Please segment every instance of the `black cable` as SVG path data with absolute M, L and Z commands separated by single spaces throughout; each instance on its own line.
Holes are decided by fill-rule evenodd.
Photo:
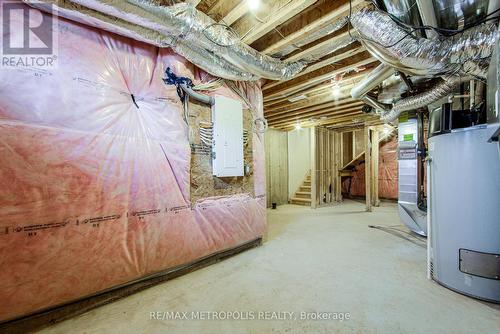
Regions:
M 437 32 L 440 36 L 450 37 L 464 32 L 467 30 L 477 26 L 488 21 L 500 19 L 500 16 L 488 17 L 500 11 L 500 8 L 488 14 L 481 19 L 473 23 L 468 25 L 461 29 L 448 29 L 430 26 L 429 25 L 421 26 L 417 26 L 406 23 L 394 15 L 386 11 L 385 11 L 394 22 L 404 29 L 407 35 L 393 44 L 388 46 L 384 46 L 376 41 L 364 38 L 360 36 L 361 39 L 364 39 L 383 47 L 393 47 L 399 43 L 409 35 L 413 37 L 412 33 L 419 30 L 433 30 Z M 349 0 L 349 24 L 351 19 L 352 9 L 352 0 Z M 374 2 L 375 7 L 379 10 L 382 10 L 378 5 Z M 349 35 L 352 37 L 349 29 Z M 411 29 L 408 33 L 407 29 Z
M 416 30 L 432 30 L 436 31 L 439 35 L 448 37 L 453 36 L 457 34 L 462 33 L 471 28 L 478 26 L 478 25 L 491 20 L 495 20 L 500 18 L 500 16 L 488 17 L 500 11 L 500 8 L 483 17 L 483 18 L 465 26 L 461 29 L 449 29 L 430 26 L 429 25 L 419 26 L 409 24 L 403 21 L 399 18 L 391 13 L 387 12 L 387 13 L 392 20 L 399 25 L 404 27 L 409 28 Z
M 369 228 L 371 228 L 386 232 L 410 242 L 420 247 L 425 247 L 424 243 L 425 244 L 426 242 L 424 238 L 424 237 L 419 236 L 418 237 L 416 233 L 413 233 L 405 231 L 392 227 L 391 226 L 387 227 L 376 225 L 368 225 Z M 392 231 L 395 231 L 408 235 L 408 237 L 400 234 L 395 233 Z
M 177 93 L 182 103 L 185 99 L 186 98 L 186 94 L 180 85 L 185 84 L 188 88 L 194 87 L 192 80 L 186 77 L 179 77 L 172 71 L 170 67 L 168 67 L 165 72 L 166 78 L 163 78 L 164 83 L 168 85 L 175 85 Z

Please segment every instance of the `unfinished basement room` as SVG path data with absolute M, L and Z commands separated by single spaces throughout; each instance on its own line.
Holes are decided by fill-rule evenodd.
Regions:
M 0 334 L 37 333 L 48 334 L 225 333 L 480 334 L 500 334 L 500 0 L 0 0 Z

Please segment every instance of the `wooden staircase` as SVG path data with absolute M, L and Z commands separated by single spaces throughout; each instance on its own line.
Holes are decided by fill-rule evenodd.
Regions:
M 342 167 L 339 171 L 339 173 L 341 177 L 346 176 L 351 176 L 356 166 L 365 161 L 365 151 L 362 151 L 349 162 Z M 392 133 L 390 134 L 385 136 L 381 136 L 378 141 L 379 144 L 384 141 L 391 138 L 391 137 L 396 134 Z
M 311 180 L 310 173 L 307 174 L 302 184 L 295 193 L 293 197 L 290 199 L 290 203 L 299 205 L 310 206 L 311 204 Z

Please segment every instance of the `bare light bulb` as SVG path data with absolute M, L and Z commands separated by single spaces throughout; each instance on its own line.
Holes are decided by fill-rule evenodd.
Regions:
M 332 88 L 332 93 L 335 98 L 336 98 L 340 97 L 341 93 L 341 89 L 339 85 L 334 85 Z
M 249 9 L 253 11 L 258 9 L 260 5 L 260 0 L 247 0 L 247 4 Z
M 299 124 L 298 122 L 295 126 L 296 131 L 297 130 L 300 130 L 301 128 L 300 122 Z

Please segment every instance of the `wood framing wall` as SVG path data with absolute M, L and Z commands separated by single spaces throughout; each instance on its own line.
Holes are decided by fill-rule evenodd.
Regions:
M 318 206 L 330 204 L 336 200 L 335 193 L 336 172 L 335 153 L 335 132 L 324 127 L 314 127 L 312 142 L 315 146 L 310 150 L 314 153 L 311 160 L 313 163 L 311 170 L 315 171 L 314 175 L 312 178 L 312 197 L 311 206 L 314 208 Z
M 397 193 L 397 162 L 391 138 L 395 132 L 389 133 L 384 130 L 384 126 L 376 125 L 367 125 L 362 128 L 339 131 L 321 127 L 314 127 L 314 134 L 312 150 L 314 154 L 311 169 L 315 171 L 312 175 L 312 186 L 313 190 L 311 206 L 314 208 L 323 205 L 327 205 L 337 201 L 342 201 L 342 191 L 351 192 L 346 185 L 353 181 L 357 195 L 366 196 L 366 211 L 371 211 L 373 206 L 379 206 L 380 183 L 382 182 L 383 194 Z M 381 143 L 389 144 L 389 149 L 379 153 Z M 379 159 L 381 153 L 384 158 Z M 379 179 L 381 174 L 383 179 Z
M 270 207 L 272 203 L 276 203 L 277 205 L 286 204 L 288 201 L 288 141 L 287 132 L 273 129 L 269 129 L 265 134 L 266 171 L 266 175 L 267 181 L 266 185 L 267 189 L 267 206 Z
M 397 193 L 397 162 L 394 141 L 395 130 L 388 134 L 381 125 L 368 125 L 361 128 L 340 131 L 318 126 L 310 128 L 310 159 L 311 175 L 311 207 L 315 208 L 341 202 L 343 198 L 342 191 L 352 193 L 345 184 L 351 181 L 355 196 L 366 196 L 366 210 L 371 211 L 373 206 L 379 206 L 379 196 L 382 192 L 382 197 L 388 198 Z M 289 195 L 289 150 L 293 150 L 287 139 L 288 133 L 280 130 L 269 129 L 266 136 L 267 203 L 269 208 L 272 203 L 287 204 Z M 380 145 L 387 145 L 387 149 L 380 150 Z M 388 197 L 383 194 L 392 194 Z

